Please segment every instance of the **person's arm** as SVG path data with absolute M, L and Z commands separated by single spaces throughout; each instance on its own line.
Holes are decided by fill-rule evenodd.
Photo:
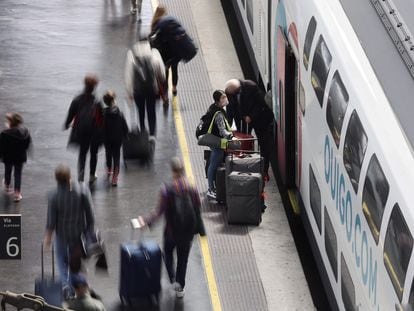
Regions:
M 56 199 L 56 196 L 54 193 L 50 194 L 49 193 L 48 201 L 47 218 L 46 225 L 46 229 L 43 243 L 46 249 L 50 248 L 50 244 L 51 246 L 53 232 L 56 228 L 57 218 Z
M 217 127 L 218 128 L 220 137 L 228 139 L 231 139 L 233 135 L 232 132 L 228 131 L 226 126 L 225 123 L 225 118 L 223 114 L 221 112 L 216 115 L 215 120 L 214 120 Z
M 165 212 L 168 206 L 168 194 L 167 185 L 163 184 L 160 191 L 159 198 L 159 202 L 157 207 L 155 211 L 151 212 L 148 216 L 139 216 L 138 218 L 140 221 L 141 225 L 146 225 L 150 226 L 160 218 Z
M 65 119 L 64 128 L 65 130 L 68 129 L 71 123 L 75 117 L 76 116 L 78 103 L 77 98 L 76 97 L 71 103 L 66 120 Z
M 123 138 L 127 138 L 127 137 L 129 130 L 128 125 L 124 116 L 121 111 L 122 132 L 122 136 Z
M 90 191 L 89 190 L 86 186 L 82 186 L 81 189 L 81 204 L 83 204 L 84 214 L 85 212 L 86 230 L 90 231 L 94 229 L 95 220 L 93 212 L 93 205 Z
M 156 78 L 158 88 L 159 92 L 159 95 L 163 98 L 169 94 L 165 94 L 166 90 L 164 88 L 166 77 L 166 70 L 161 56 L 158 50 L 154 48 L 155 49 L 151 49 L 152 53 L 154 70 Z
M 127 55 L 125 69 L 125 78 L 126 90 L 129 97 L 131 100 L 133 97 L 133 72 L 134 60 L 134 56 L 132 50 L 128 50 Z

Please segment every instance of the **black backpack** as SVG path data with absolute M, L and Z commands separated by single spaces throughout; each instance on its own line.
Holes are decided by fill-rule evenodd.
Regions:
M 215 104 L 212 104 L 207 111 L 201 118 L 199 124 L 197 125 L 195 134 L 197 139 L 202 135 L 206 134 L 216 112 L 220 110 Z
M 152 68 L 151 60 L 146 57 L 140 58 L 134 55 L 134 74 L 133 72 L 134 89 L 138 89 L 144 93 L 154 93 L 154 81 L 155 77 L 154 72 Z
M 179 237 L 188 236 L 192 236 L 196 231 L 197 224 L 196 215 L 193 204 L 190 191 L 186 190 L 182 191 L 175 191 L 172 186 L 169 189 L 169 194 L 172 202 L 171 211 L 172 226 L 174 231 L 174 234 Z

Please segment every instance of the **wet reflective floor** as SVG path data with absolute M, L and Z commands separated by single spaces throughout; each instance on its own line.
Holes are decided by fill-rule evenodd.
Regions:
M 82 83 L 85 73 L 96 73 L 100 80 L 96 95 L 101 96 L 107 88 L 114 89 L 118 96 L 118 103 L 122 110 L 126 104 L 126 94 L 124 84 L 124 66 L 127 49 L 142 35 L 148 35 L 152 9 L 148 0 L 144 0 L 142 23 L 138 23 L 137 18 L 129 13 L 130 2 L 126 0 L 83 1 L 79 0 L 39 0 L 28 2 L 1 0 L 0 8 L 0 129 L 4 129 L 3 118 L 6 112 L 17 111 L 22 114 L 33 138 L 33 149 L 29 160 L 23 170 L 22 192 L 23 200 L 18 204 L 11 202 L 5 195 L 0 195 L 0 213 L 22 213 L 22 260 L 0 260 L 0 291 L 33 292 L 35 278 L 40 275 L 40 245 L 43 238 L 47 206 L 46 193 L 55 187 L 53 172 L 58 163 L 69 164 L 76 179 L 77 153 L 66 149 L 69 132 L 62 129 L 71 99 L 82 90 Z M 107 275 L 96 275 L 92 263 L 88 263 L 90 284 L 102 297 L 108 311 L 121 308 L 118 293 L 119 263 L 119 244 L 132 238 L 128 219 L 148 212 L 156 206 L 159 185 L 169 177 L 169 159 L 179 153 L 171 108 L 164 110 L 160 102 L 157 106 L 157 140 L 153 167 L 143 167 L 136 163 L 129 163 L 128 169 L 122 169 L 118 188 L 108 187 L 104 179 L 104 151 L 100 150 L 98 164 L 98 181 L 93 190 L 97 227 L 101 230 L 108 251 L 109 271 Z M 186 294 L 184 300 L 176 300 L 167 280 L 164 268 L 162 283 L 163 288 L 159 310 L 211 310 L 198 242 L 194 242 L 190 257 L 187 277 Z M 161 245 L 162 220 L 153 230 L 144 232 L 144 238 L 156 239 Z M 140 310 L 154 309 L 144 301 L 138 305 Z M 47 258 L 46 272 L 50 266 L 50 258 Z M 4 175 L 4 168 L 0 166 L 0 176 Z

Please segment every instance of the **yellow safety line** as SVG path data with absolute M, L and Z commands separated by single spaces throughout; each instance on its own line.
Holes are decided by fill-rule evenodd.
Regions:
M 288 190 L 288 194 L 292 209 L 295 215 L 300 215 L 300 209 L 296 196 L 294 192 L 294 190 Z
M 199 239 L 203 260 L 210 296 L 213 311 L 221 311 L 222 309 L 215 276 L 212 262 L 210 250 L 207 237 L 203 237 L 199 236 Z M 188 145 L 185 134 L 184 125 L 181 115 L 179 107 L 178 97 L 174 96 L 172 103 L 172 107 L 175 124 L 180 147 L 182 153 L 183 159 L 186 175 L 191 183 L 195 185 L 195 181 L 192 168 L 190 159 L 190 155 Z M 158 0 L 151 0 L 153 12 L 155 9 L 158 5 Z M 171 89 L 171 74 L 170 77 L 169 85 Z

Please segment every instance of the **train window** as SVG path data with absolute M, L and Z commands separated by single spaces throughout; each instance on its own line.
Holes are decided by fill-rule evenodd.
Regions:
M 305 97 L 305 92 L 302 84 L 299 80 L 299 104 L 302 114 L 305 115 L 306 106 Z
M 341 252 L 341 290 L 342 298 L 345 310 L 348 311 L 352 311 L 356 310 L 355 287 L 353 282 L 347 265 L 344 258 L 343 254 Z
M 362 201 L 363 212 L 377 245 L 379 239 L 380 229 L 382 218 L 389 192 L 389 185 L 383 172 L 376 155 L 374 154 L 371 158 L 366 177 L 363 190 Z
M 337 147 L 339 147 L 340 140 L 341 134 L 341 130 L 346 110 L 348 104 L 349 96 L 345 88 L 338 71 L 336 71 L 333 77 L 331 85 L 327 102 L 327 107 L 326 116 L 327 122 Z
M 337 271 L 338 273 L 337 264 L 337 238 L 331 221 L 328 213 L 326 208 L 326 206 L 324 210 L 325 230 L 325 247 L 328 258 L 330 263 L 336 280 L 337 280 Z
M 413 239 L 408 227 L 404 219 L 398 204 L 394 204 L 385 238 L 384 251 L 383 255 L 384 263 L 397 295 L 401 301 L 403 295 L 404 285 L 407 269 L 413 246 Z
M 308 70 L 309 56 L 311 47 L 315 33 L 316 27 L 316 21 L 314 17 L 312 16 L 311 20 L 310 20 L 306 34 L 304 46 L 303 57 L 303 62 L 306 70 Z
M 321 193 L 311 165 L 309 165 L 310 191 L 310 203 L 313 214 L 318 227 L 320 234 L 321 232 Z
M 355 110 L 352 113 L 347 130 L 343 154 L 344 165 L 350 179 L 355 192 L 357 192 L 358 188 L 361 167 L 365 154 L 368 142 L 368 139 L 358 115 Z
M 330 70 L 331 60 L 332 62 L 332 57 L 328 48 L 324 40 L 322 34 L 319 38 L 317 46 L 314 54 L 312 66 L 311 79 L 312 84 L 321 107 L 322 105 L 325 89 L 327 78 Z

